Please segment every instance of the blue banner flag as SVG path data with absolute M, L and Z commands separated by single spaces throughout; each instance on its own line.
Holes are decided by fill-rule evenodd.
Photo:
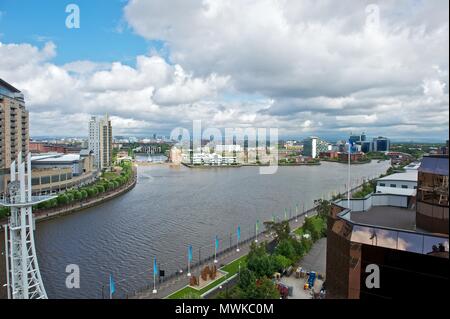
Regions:
M 215 246 L 216 252 L 219 248 L 219 240 L 217 235 L 215 238 Z
M 241 235 L 241 231 L 240 226 L 238 226 L 237 231 L 237 237 L 238 241 L 240 241 Z
M 193 257 L 192 248 L 192 246 L 189 246 L 188 249 L 188 258 L 189 262 L 191 262 Z
M 109 279 L 110 293 L 111 297 L 115 292 L 115 285 L 112 275 L 110 273 Z
M 158 274 L 158 269 L 156 257 L 154 259 L 153 268 L 153 272 L 155 276 Z

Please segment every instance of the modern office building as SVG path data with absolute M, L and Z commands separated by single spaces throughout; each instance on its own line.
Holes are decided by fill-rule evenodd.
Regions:
M 326 152 L 330 150 L 331 150 L 331 146 L 328 142 L 324 141 L 317 137 L 312 136 L 304 140 L 303 141 L 303 156 L 311 157 L 316 159 L 321 152 Z
M 355 144 L 359 144 L 364 141 L 366 141 L 366 134 L 364 132 L 360 135 L 355 135 L 351 134 L 349 138 L 349 140 L 353 142 Z
M 35 155 L 31 157 L 32 173 L 32 188 L 33 194 L 46 194 L 52 192 L 60 192 L 72 187 L 77 187 L 92 183 L 97 179 L 98 175 L 93 166 L 93 156 L 88 151 L 83 151 L 78 154 L 68 154 L 54 153 Z
M 361 144 L 361 151 L 364 153 L 368 153 L 372 151 L 372 142 L 368 141 L 362 141 Z
M 112 139 L 112 125 L 107 114 L 104 119 L 98 120 L 96 117 L 92 117 L 89 123 L 88 149 L 93 153 L 95 166 L 98 169 L 102 170 L 106 170 L 110 168 L 112 164 L 112 150 L 113 146 Z
M 29 148 L 29 114 L 25 107 L 24 96 L 20 91 L 0 78 L 0 193 L 4 192 L 9 178 L 9 171 L 11 162 L 15 160 L 21 151 L 24 157 L 28 152 Z
M 378 152 L 388 152 L 390 148 L 390 141 L 388 138 L 379 136 L 381 137 L 379 137 L 373 138 L 373 151 Z
M 441 298 L 438 294 L 448 285 L 449 277 L 448 266 L 449 258 L 448 209 L 448 158 L 426 157 L 419 170 L 416 205 L 412 196 L 375 193 L 362 199 L 340 200 L 333 203 L 328 220 L 327 238 L 326 293 L 328 298 L 373 299 L 408 299 L 423 295 L 424 291 L 432 297 Z M 372 276 L 376 276 L 378 284 L 374 287 Z

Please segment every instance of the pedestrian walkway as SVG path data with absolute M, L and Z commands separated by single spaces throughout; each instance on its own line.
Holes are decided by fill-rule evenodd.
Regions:
M 140 292 L 129 298 L 134 299 L 162 299 L 189 285 L 189 277 L 184 273 L 180 273 L 179 275 L 156 286 L 157 292 L 156 294 L 150 289 Z M 250 246 L 254 239 L 255 238 L 239 244 L 239 252 L 233 249 L 222 255 L 218 259 L 218 264 L 222 266 L 230 263 L 240 257 L 248 254 L 250 250 Z M 294 217 L 290 222 L 290 226 L 291 230 L 297 229 L 297 228 L 302 226 L 304 221 L 305 215 L 299 216 L 297 222 Z M 258 241 L 259 243 L 272 241 L 274 239 L 266 233 L 263 233 L 258 236 Z M 198 276 L 202 268 L 206 266 L 209 262 L 204 262 L 199 266 L 191 268 L 191 273 Z M 315 215 L 315 211 L 309 211 L 305 213 L 309 216 Z

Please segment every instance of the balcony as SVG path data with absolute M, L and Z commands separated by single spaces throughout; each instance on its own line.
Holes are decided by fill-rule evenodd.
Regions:
M 347 200 L 342 200 L 336 201 L 333 205 L 338 212 L 336 217 L 346 222 L 347 226 L 341 229 L 349 228 L 345 235 L 351 242 L 382 247 L 386 248 L 442 257 L 449 258 L 449 240 L 448 235 L 431 233 L 426 230 L 417 227 L 416 222 L 416 213 L 414 209 L 408 208 L 409 204 L 408 197 L 399 195 L 376 194 L 372 194 L 363 199 L 350 199 L 350 209 L 347 208 Z

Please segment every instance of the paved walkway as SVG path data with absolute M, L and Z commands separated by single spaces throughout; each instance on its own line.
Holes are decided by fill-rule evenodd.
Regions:
M 164 282 L 157 286 L 157 293 L 153 294 L 152 290 L 148 290 L 137 293 L 136 295 L 129 298 L 136 299 L 159 299 L 164 298 L 183 288 L 189 284 L 189 280 L 185 273 Z M 240 251 L 238 252 L 234 249 L 218 258 L 219 264 L 228 264 L 240 257 L 248 254 L 250 250 L 251 241 L 239 245 Z M 290 221 L 291 231 L 303 225 L 304 220 L 304 216 L 298 216 L 298 223 L 294 219 Z M 272 240 L 273 238 L 261 233 L 258 238 L 259 242 L 267 242 Z M 191 269 L 192 274 L 197 274 L 199 273 L 199 266 Z M 308 216 L 313 216 L 315 213 L 308 212 Z M 202 268 L 209 263 L 205 262 L 200 267 Z

